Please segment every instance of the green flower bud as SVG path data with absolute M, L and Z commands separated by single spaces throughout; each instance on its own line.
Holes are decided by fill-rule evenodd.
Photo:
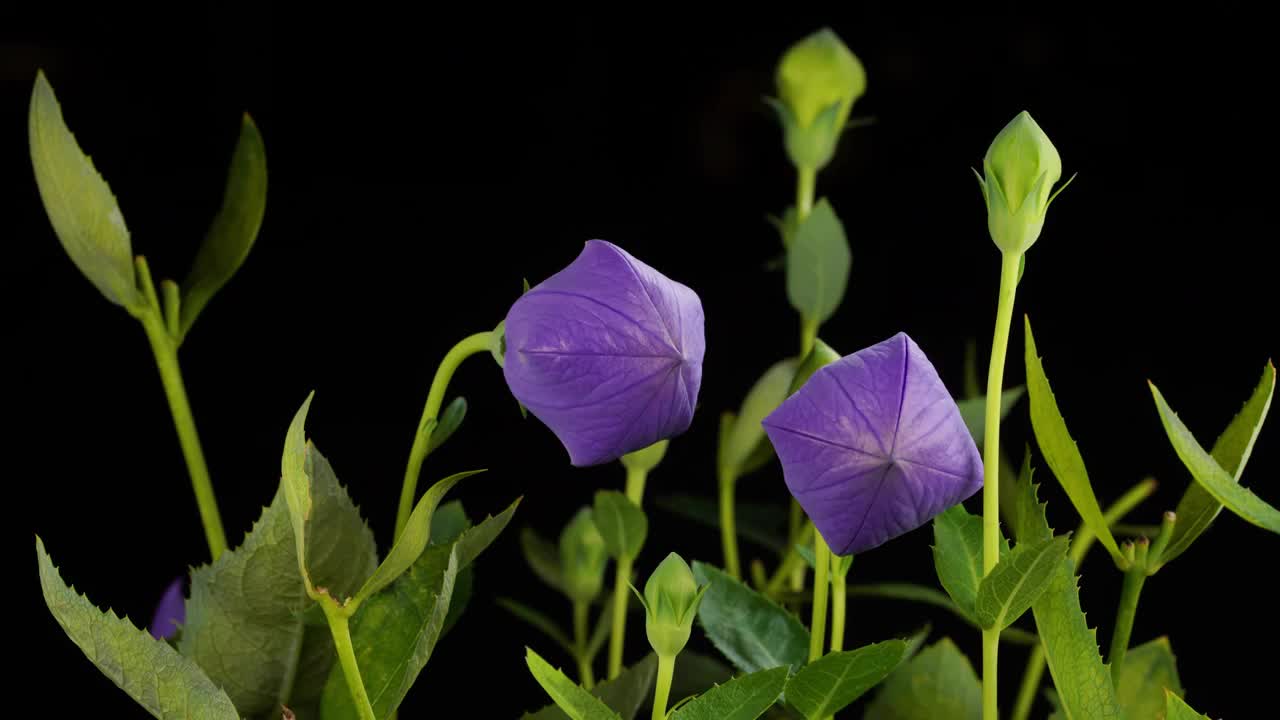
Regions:
M 847 122 L 853 105 L 866 91 L 866 74 L 862 64 L 831 29 L 825 28 L 812 34 L 789 48 L 782 58 L 775 74 L 779 99 L 773 103 L 784 126 L 788 152 L 795 165 L 815 170 L 825 165 L 833 154 L 838 139 Z
M 790 387 L 787 393 L 788 397 L 800 389 L 817 370 L 842 358 L 838 353 L 819 338 L 815 338 L 814 347 L 810 352 L 801 362 L 796 371 Z
M 651 645 L 660 657 L 674 657 L 681 652 L 689 640 L 693 620 L 702 597 L 709 585 L 699 588 L 689 567 L 677 553 L 670 553 L 649 578 L 641 600 L 646 610 L 646 632 Z
M 979 178 L 988 213 L 988 226 L 992 239 L 1003 252 L 1024 253 L 1038 238 L 1042 229 L 1047 208 L 1057 193 L 1052 188 L 1061 179 L 1062 167 L 1060 155 L 1045 133 L 1027 112 L 1023 111 L 1008 124 L 994 139 L 983 161 L 984 176 Z
M 562 574 L 566 593 L 575 601 L 589 602 L 598 596 L 602 589 L 608 557 L 604 540 L 594 521 L 591 507 L 583 507 L 573 518 L 561 534 L 559 544 Z
M 669 439 L 664 439 L 645 448 L 621 456 L 620 461 L 628 470 L 647 473 L 653 470 L 663 460 L 669 444 Z

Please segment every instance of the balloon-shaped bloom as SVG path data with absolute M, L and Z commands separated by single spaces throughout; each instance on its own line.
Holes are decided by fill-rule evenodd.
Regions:
M 846 555 L 867 550 L 918 527 L 946 509 L 973 495 L 983 486 L 981 457 L 956 405 L 923 351 L 903 332 L 821 368 L 800 389 L 762 422 L 781 462 L 787 486 L 836 554 Z
M 611 243 L 592 239 L 571 264 L 524 294 L 511 308 L 505 320 L 504 376 L 517 400 L 552 430 L 568 451 L 573 466 L 602 464 L 686 431 L 690 425 L 699 391 L 705 347 L 703 310 L 699 297 L 689 288 L 670 279 Z
M 1029 113 L 1024 110 L 1004 127 L 990 145 L 983 162 L 984 174 L 979 181 L 988 212 L 988 225 L 991 238 L 1003 252 L 1023 253 L 1035 243 L 1041 233 L 1049 205 L 1066 184 L 1053 191 L 1062 174 L 1062 161 L 1057 149 Z
M 180 627 L 185 621 L 184 578 L 179 577 L 169 584 L 163 594 L 155 610 L 152 622 L 149 628 L 150 634 L 157 639 L 169 639 L 176 635 Z

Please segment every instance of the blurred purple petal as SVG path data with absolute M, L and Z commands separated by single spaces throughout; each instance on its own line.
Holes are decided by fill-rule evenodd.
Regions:
M 671 280 L 611 243 L 592 239 L 570 265 L 524 294 L 512 307 L 505 320 L 504 376 L 516 399 L 551 429 L 567 449 L 573 466 L 602 464 L 685 431 L 691 423 L 700 385 L 705 344 L 703 308 L 692 289 Z
M 170 583 L 164 592 L 159 603 L 156 608 L 150 630 L 151 635 L 157 639 L 169 639 L 176 635 L 180 627 L 185 621 L 185 578 L 179 577 Z
M 762 422 L 782 463 L 787 486 L 835 552 L 844 556 L 870 549 L 926 523 L 937 514 L 975 494 L 982 487 L 982 460 L 956 405 L 923 351 L 904 332 L 819 369 L 809 381 Z

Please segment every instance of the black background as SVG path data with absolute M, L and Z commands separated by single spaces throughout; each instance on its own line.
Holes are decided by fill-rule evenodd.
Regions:
M 768 8 L 714 17 L 639 15 L 621 8 L 558 16 L 481 7 L 419 14 L 363 2 L 336 12 L 287 13 L 257 4 L 222 3 L 194 9 L 9 17 L 0 25 L 0 200 L 6 281 L 5 346 L 18 363 L 6 375 L 6 604 L 23 637 L 7 651 L 31 677 L 10 690 L 15 700 L 34 684 L 60 689 L 41 700 L 58 717 L 135 717 L 142 713 L 86 661 L 49 616 L 39 592 L 31 540 L 39 532 L 67 579 L 97 602 L 145 623 L 167 581 L 208 558 L 180 453 L 145 339 L 133 320 L 103 299 L 69 262 L 43 213 L 26 150 L 26 108 L 37 67 L 45 68 L 73 130 L 117 194 L 134 240 L 158 277 L 182 278 L 218 202 L 241 111 L 250 111 L 264 134 L 271 177 L 267 215 L 256 247 L 240 273 L 209 306 L 182 349 L 183 370 L 233 546 L 274 493 L 285 426 L 310 389 L 317 391 L 308 426 L 387 548 L 407 448 L 436 363 L 457 339 L 497 324 L 521 289 L 568 264 L 587 238 L 607 238 L 700 293 L 706 310 L 708 349 L 698 417 L 650 481 L 649 498 L 680 490 L 714 494 L 715 424 L 767 365 L 795 351 L 799 331 L 779 274 L 763 268 L 781 247 L 765 217 L 791 203 L 795 182 L 767 107 L 775 61 L 790 43 L 828 23 L 866 63 L 870 88 L 853 112 L 876 121 L 849 134 L 818 185 L 844 219 L 854 254 L 849 294 L 821 335 L 846 354 L 905 329 L 926 350 L 950 387 L 960 391 L 964 342 L 976 337 L 985 364 L 999 267 L 973 173 L 994 134 L 1022 108 L 1037 117 L 1078 179 L 1055 204 L 1019 291 L 1017 312 L 1031 314 L 1050 378 L 1104 506 L 1147 473 L 1161 480 L 1160 491 L 1132 517 L 1148 523 L 1173 506 L 1190 478 L 1167 443 L 1145 382 L 1153 379 L 1206 446 L 1242 404 L 1277 346 L 1271 293 L 1275 146 L 1270 100 L 1274 68 L 1260 19 L 1229 15 L 1100 22 L 1095 16 L 893 17 L 844 5 L 805 17 Z M 1191 552 L 1146 584 L 1134 644 L 1169 633 L 1192 704 L 1214 717 L 1261 718 L 1274 676 L 1266 654 L 1279 637 L 1272 586 L 1279 539 L 1225 512 Z M 496 511 L 523 494 L 518 520 L 551 535 L 599 487 L 622 487 L 619 466 L 574 470 L 551 434 L 535 421 L 522 421 L 495 365 L 483 357 L 467 362 L 450 387 L 472 403 L 464 429 L 425 466 L 426 480 L 481 465 L 491 470 L 458 491 L 474 515 Z M 547 700 L 523 666 L 526 643 L 564 667 L 572 663 L 491 603 L 510 594 L 567 619 L 568 609 L 520 563 L 514 527 L 480 560 L 477 598 L 420 678 L 402 717 L 426 717 L 465 686 L 476 717 L 510 718 Z M 858 558 L 852 579 L 935 582 L 926 528 Z M 655 510 L 641 577 L 668 551 L 718 562 L 717 535 Z M 930 613 L 922 607 L 863 600 L 851 606 L 851 645 L 911 632 Z M 1098 550 L 1084 565 L 1083 604 L 1106 647 L 1120 576 Z M 1261 435 L 1244 480 L 1275 504 L 1275 427 Z M 785 497 L 776 466 L 742 485 L 746 498 Z M 1024 658 L 1015 648 L 1002 653 L 1002 695 L 1010 708 Z M 1079 520 L 1045 471 L 1053 524 L 1071 530 Z M 935 614 L 935 632 L 951 634 L 978 661 L 978 633 Z M 1008 422 L 1005 442 L 1017 451 L 1028 437 L 1025 402 Z M 1006 380 L 1022 382 L 1022 333 L 1016 324 Z M 643 654 L 643 634 L 633 622 L 629 657 Z

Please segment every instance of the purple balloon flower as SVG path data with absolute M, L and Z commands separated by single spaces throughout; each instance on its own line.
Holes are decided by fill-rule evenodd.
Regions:
M 602 464 L 685 431 L 691 423 L 700 385 L 705 344 L 703 311 L 699 297 L 689 288 L 671 280 L 610 242 L 591 240 L 571 264 L 524 294 L 511 308 L 505 320 L 504 376 L 516 399 L 551 429 L 568 451 L 573 466 Z
M 149 629 L 151 635 L 157 639 L 167 639 L 173 637 L 185 620 L 184 578 L 180 577 L 169 583 L 156 608 L 153 619 Z
M 787 486 L 836 554 L 846 555 L 867 550 L 918 527 L 946 509 L 970 497 L 983 486 L 982 459 L 956 405 L 923 351 L 903 332 L 824 367 L 762 422 L 782 464 Z

